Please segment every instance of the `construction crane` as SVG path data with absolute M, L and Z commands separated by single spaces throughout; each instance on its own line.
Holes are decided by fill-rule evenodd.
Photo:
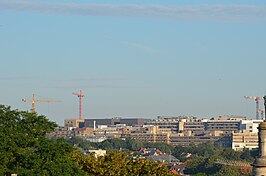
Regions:
M 28 100 L 24 99 L 21 100 L 24 102 L 31 102 L 32 103 L 32 107 L 31 111 L 33 112 L 37 112 L 34 110 L 36 110 L 35 103 L 38 102 L 49 102 L 47 103 L 54 102 L 63 102 L 60 100 L 36 100 L 35 98 L 35 94 L 33 94 L 32 99 Z
M 81 93 L 76 93 L 74 92 L 71 94 L 76 95 L 79 99 L 79 118 L 81 121 L 82 117 L 82 99 L 85 95 L 83 93 L 81 89 L 80 92 Z
M 264 120 L 264 110 L 263 109 L 259 109 L 259 111 L 261 114 L 261 120 Z
M 256 118 L 258 121 L 259 117 L 259 101 L 263 100 L 262 99 L 262 98 L 255 96 L 245 96 L 243 97 L 247 99 L 251 99 L 255 100 L 256 104 Z

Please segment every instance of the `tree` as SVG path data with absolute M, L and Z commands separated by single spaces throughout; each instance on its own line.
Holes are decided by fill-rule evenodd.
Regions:
M 143 176 L 158 175 L 158 176 L 162 175 L 169 176 L 173 175 L 173 174 L 169 172 L 165 165 L 161 164 L 163 163 L 149 161 L 145 159 L 135 158 L 137 159 L 129 158 L 128 159 L 127 155 L 119 151 L 113 152 L 108 153 L 107 155 L 96 158 L 93 154 L 85 156 L 80 152 L 77 150 L 72 152 L 71 157 L 74 161 L 76 161 L 81 167 L 81 169 L 89 175 L 96 176 L 100 175 L 104 175 L 115 176 L 115 175 L 122 176 Z
M 53 131 L 57 125 L 53 122 L 51 122 L 44 116 L 33 113 L 23 111 L 13 110 L 8 106 L 0 105 L 0 172 L 2 175 L 6 175 L 10 173 L 16 173 L 19 175 L 57 175 L 74 175 L 76 174 L 83 175 L 77 164 L 68 158 L 68 153 L 72 152 L 72 147 L 67 144 L 62 140 L 50 141 L 44 136 L 48 133 Z
M 125 147 L 129 150 L 131 150 L 136 151 L 143 147 L 143 142 L 142 142 L 138 140 L 130 139 L 126 139 L 125 141 L 127 146 Z
M 250 162 L 254 162 L 254 157 L 252 155 L 252 151 L 248 150 L 250 149 L 245 148 L 244 149 L 241 154 L 240 157 L 242 159 Z
M 73 138 L 69 138 L 65 139 L 67 143 L 73 146 L 76 146 L 81 148 L 85 150 L 98 148 L 98 146 L 99 148 L 98 143 L 91 142 L 82 138 L 78 137 L 71 137 Z
M 223 156 L 225 159 L 230 160 L 240 160 L 241 152 L 242 151 L 233 151 L 235 150 L 228 148 L 226 148 L 222 151 L 221 156 Z
M 213 175 L 216 176 L 242 176 L 242 175 L 239 170 L 240 169 L 235 168 L 231 166 L 224 166 L 215 174 Z

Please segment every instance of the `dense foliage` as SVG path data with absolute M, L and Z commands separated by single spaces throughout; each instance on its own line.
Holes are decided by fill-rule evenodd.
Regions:
M 24 112 L 16 110 L 12 110 L 8 107 L 0 105 L 0 175 L 6 175 L 12 173 L 16 173 L 20 175 L 57 175 L 69 175 L 80 174 L 82 173 L 77 163 L 71 160 L 66 156 L 72 152 L 72 147 L 62 140 L 51 141 L 45 138 L 45 134 L 54 130 L 56 124 L 47 120 L 44 116 L 39 116 L 35 113 Z
M 47 133 L 51 132 L 55 129 L 56 125 L 54 122 L 50 122 L 45 116 L 40 116 L 35 113 L 13 110 L 9 107 L 0 104 L 0 175 L 10 175 L 11 173 L 15 173 L 21 176 L 25 175 L 29 176 L 34 175 L 50 176 L 67 175 L 72 176 L 95 175 L 137 175 L 172 175 L 162 163 L 156 163 L 138 158 L 134 160 L 132 159 L 128 159 L 125 154 L 118 152 L 111 152 L 103 157 L 97 158 L 93 155 L 85 155 L 71 145 L 68 144 L 64 139 L 50 140 L 45 137 Z M 118 148 L 119 143 L 115 144 Z M 114 144 L 119 141 L 114 142 Z
M 114 139 L 108 139 L 102 142 L 98 143 L 91 142 L 84 139 L 78 137 L 74 137 L 74 138 L 67 139 L 67 142 L 72 145 L 75 146 L 77 146 L 83 149 L 83 150 L 94 149 L 100 148 L 108 151 L 114 151 L 122 149 L 125 151 L 136 151 L 143 147 L 148 148 L 155 148 L 160 150 L 165 153 L 172 154 L 170 153 L 174 152 L 174 147 L 171 145 L 164 143 L 153 143 L 143 142 L 132 139 L 128 139 L 124 140 L 116 138 Z
M 249 175 L 249 173 L 245 173 L 241 172 L 240 168 L 234 167 L 228 165 L 224 165 L 217 163 L 218 160 L 245 163 L 252 163 L 258 154 L 258 150 L 251 150 L 245 149 L 242 151 L 235 151 L 229 148 L 223 148 L 220 146 L 215 146 L 210 143 L 205 143 L 197 145 L 192 144 L 188 146 L 178 146 L 174 147 L 170 145 L 163 143 L 150 143 L 142 142 L 130 139 L 123 140 L 119 139 L 109 139 L 104 141 L 100 143 L 96 143 L 90 142 L 80 138 L 73 138 L 66 140 L 71 144 L 79 147 L 85 150 L 88 149 L 99 148 L 104 149 L 109 151 L 113 151 L 122 149 L 124 151 L 134 151 L 140 149 L 141 147 L 152 148 L 156 148 L 166 153 L 171 154 L 181 161 L 188 161 L 185 172 L 191 175 L 199 175 L 228 176 Z
M 195 174 L 199 175 L 201 173 L 202 175 L 225 176 L 233 176 L 250 175 L 250 172 L 242 172 L 241 167 L 236 167 L 224 164 L 220 164 L 216 161 L 221 161 L 242 163 L 246 163 L 246 164 L 254 162 L 255 158 L 258 154 L 258 150 L 251 150 L 245 149 L 242 151 L 235 151 L 229 148 L 223 148 L 220 146 L 215 146 L 210 143 L 204 143 L 196 146 L 192 144 L 190 146 L 182 147 L 176 147 L 173 154 L 181 160 L 189 160 L 188 164 L 186 168 L 186 173 L 191 174 L 191 175 Z M 187 158 L 186 157 L 188 153 L 191 154 L 191 157 Z
M 83 171 L 85 171 L 88 175 L 95 176 L 104 175 L 113 176 L 117 175 L 124 176 L 152 176 L 150 175 L 157 176 L 155 175 L 162 176 L 169 176 L 173 175 L 173 174 L 169 172 L 167 168 L 162 164 L 158 162 L 154 162 L 138 158 L 135 159 L 131 158 L 127 158 L 127 155 L 118 151 L 114 152 L 111 152 L 104 156 L 101 156 L 97 158 L 92 154 L 88 156 L 83 154 L 78 151 L 76 151 L 72 153 L 71 158 L 76 161 L 77 161 Z

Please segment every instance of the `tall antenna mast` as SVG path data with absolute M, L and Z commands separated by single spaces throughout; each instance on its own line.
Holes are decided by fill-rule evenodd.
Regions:
M 82 117 L 82 99 L 85 95 L 83 93 L 81 89 L 80 92 L 81 93 L 76 93 L 74 92 L 71 94 L 76 95 L 79 99 L 79 118 L 81 121 Z

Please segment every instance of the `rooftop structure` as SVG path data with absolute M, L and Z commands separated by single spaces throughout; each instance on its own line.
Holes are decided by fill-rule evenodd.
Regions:
M 149 120 L 148 119 L 138 118 L 108 118 L 102 119 L 104 118 L 99 119 L 95 118 L 96 119 L 85 119 L 84 127 L 94 127 L 100 125 L 106 125 L 108 126 L 120 124 L 126 124 L 128 126 L 133 126 L 144 125 L 145 121 Z

